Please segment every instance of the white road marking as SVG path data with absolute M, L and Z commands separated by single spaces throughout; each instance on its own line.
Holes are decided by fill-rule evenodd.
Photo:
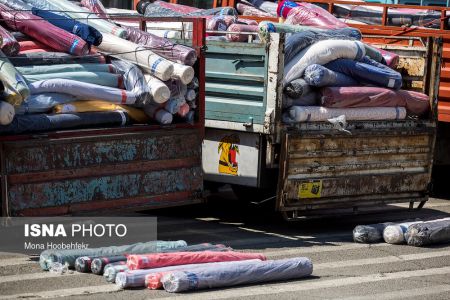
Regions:
M 14 282 L 27 280 L 31 280 L 42 279 L 60 277 L 62 278 L 70 276 L 79 275 L 84 274 L 82 273 L 74 272 L 61 275 L 61 274 L 49 272 L 39 272 L 35 273 L 30 273 L 14 275 L 2 276 L 0 276 L 0 283 Z
M 336 298 L 334 299 L 347 300 L 369 300 L 374 299 L 381 300 L 402 299 L 414 297 L 435 295 L 443 293 L 450 292 L 450 284 L 445 284 L 443 285 L 438 285 L 426 287 L 423 287 L 415 289 L 408 289 L 389 292 L 373 294 L 364 296 L 357 296 L 342 298 Z

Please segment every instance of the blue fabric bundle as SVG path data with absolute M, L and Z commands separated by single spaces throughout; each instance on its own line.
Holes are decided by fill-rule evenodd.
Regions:
M 102 40 L 102 34 L 98 30 L 91 26 L 82 23 L 70 18 L 44 10 L 38 9 L 33 6 L 32 11 L 33 14 L 42 18 L 54 25 L 78 36 L 86 42 L 90 46 L 92 45 L 97 46 L 101 44 Z
M 353 78 L 341 73 L 333 71 L 323 66 L 316 64 L 314 64 L 307 67 L 304 74 L 304 79 L 309 85 L 318 87 L 333 86 L 357 86 L 358 82 L 353 79 Z
M 380 63 L 377 62 L 365 56 L 361 61 L 356 61 L 349 59 L 338 59 L 325 65 L 326 68 L 336 72 L 342 73 L 353 78 L 362 84 L 366 84 L 396 89 L 400 89 L 402 85 L 402 78 L 401 74 Z

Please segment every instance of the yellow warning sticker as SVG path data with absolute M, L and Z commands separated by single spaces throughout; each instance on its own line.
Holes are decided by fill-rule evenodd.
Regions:
M 299 187 L 298 195 L 299 199 L 312 198 L 319 198 L 321 197 L 322 187 L 322 180 L 313 180 L 306 182 L 302 182 Z

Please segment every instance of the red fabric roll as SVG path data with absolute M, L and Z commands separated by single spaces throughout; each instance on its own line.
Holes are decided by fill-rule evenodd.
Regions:
M 156 268 L 168 266 L 205 263 L 212 262 L 235 261 L 255 259 L 266 260 L 264 255 L 257 253 L 245 253 L 230 251 L 225 252 L 205 251 L 199 252 L 184 252 L 162 253 L 138 255 L 128 255 L 127 265 L 130 270 Z
M 53 51 L 53 49 L 39 42 L 35 41 L 21 41 L 20 43 L 19 41 L 21 53 L 23 53 L 23 51 L 25 51 L 37 49 L 43 49 L 50 52 L 51 51 Z
M 399 55 L 396 54 L 392 52 L 386 51 L 388 50 L 379 49 L 377 48 L 380 52 L 385 60 L 387 65 L 392 68 L 394 68 L 396 67 L 398 63 L 400 58 Z
M 20 51 L 19 54 L 36 53 L 42 52 L 40 53 L 47 52 L 51 52 L 52 50 L 43 49 L 39 48 L 34 48 L 36 49 L 31 49 Z
M 0 27 L 0 36 L 1 36 L 3 40 L 3 45 L 2 43 L 1 49 L 4 54 L 8 56 L 14 56 L 18 54 L 20 50 L 20 46 L 16 39 L 15 39 L 13 35 L 9 34 L 11 33 L 1 26 Z
M 321 89 L 322 96 L 321 100 L 323 107 L 334 108 L 345 108 L 368 107 L 405 107 L 410 114 L 418 115 L 422 115 L 429 111 L 430 107 L 428 96 L 422 93 L 412 91 L 400 90 L 394 90 L 377 87 L 327 87 Z
M 4 5 L 0 3 L 0 15 L 4 20 L 8 27 L 26 34 L 48 46 L 58 51 L 80 56 L 85 55 L 89 53 L 89 48 L 85 41 L 75 35 L 53 25 L 41 18 L 30 13 L 24 12 L 16 12 Z
M 232 32 L 258 32 L 258 26 L 256 25 L 236 24 L 231 24 L 227 31 Z M 239 34 L 229 33 L 231 34 L 227 34 L 227 39 L 234 42 L 244 42 L 248 40 L 248 34 Z
M 325 10 L 318 6 L 310 3 L 303 3 L 295 2 L 298 6 L 291 9 L 288 14 L 285 23 L 288 24 L 297 25 L 312 26 L 325 29 L 345 28 L 349 26 L 344 23 Z

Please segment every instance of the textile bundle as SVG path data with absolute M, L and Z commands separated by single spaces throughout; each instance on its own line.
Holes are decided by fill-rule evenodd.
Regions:
M 126 264 L 126 261 L 119 261 L 121 262 L 111 263 L 109 264 L 104 267 L 104 271 L 103 275 L 107 282 L 111 283 L 115 283 L 115 280 L 118 273 L 123 272 L 128 270 L 128 268 Z
M 106 10 L 101 1 L 97 0 L 82 0 L 81 3 L 83 6 L 87 8 L 92 12 L 96 13 L 97 15 L 98 16 L 103 19 L 109 19 L 109 15 L 107 14 Z
M 25 80 L 20 73 L 19 74 L 7 57 L 0 50 L 0 63 L 1 61 L 0 70 L 0 79 L 6 88 L 10 89 L 10 91 L 14 97 L 9 98 L 9 102 L 14 105 L 20 105 L 29 96 L 30 92 Z
M 404 236 L 409 227 L 410 226 L 414 224 L 420 223 L 420 221 L 417 221 L 413 222 L 405 222 L 397 224 L 393 224 L 386 227 L 383 232 L 383 238 L 386 243 L 393 244 L 400 244 L 405 243 L 405 236 Z
M 0 27 L 0 36 L 2 41 L 1 46 L 1 50 L 5 55 L 10 56 L 14 56 L 18 54 L 20 50 L 20 46 L 19 44 L 12 34 L 9 33 L 6 29 L 1 26 Z
M 408 245 L 415 246 L 423 246 L 435 244 L 444 243 L 450 242 L 450 218 L 444 218 L 444 219 L 428 221 L 421 223 L 414 224 L 408 227 L 407 231 L 405 233 L 405 239 Z
M 126 261 L 126 256 L 120 255 L 119 256 L 101 257 L 95 258 L 92 260 L 91 267 L 91 272 L 98 275 L 102 275 L 104 271 L 105 266 L 108 264 L 118 262 Z
M 388 222 L 386 223 L 381 223 L 364 225 L 360 225 L 356 226 L 353 230 L 353 239 L 355 242 L 362 243 L 375 243 L 383 241 L 383 232 L 386 227 L 393 224 L 394 223 Z

